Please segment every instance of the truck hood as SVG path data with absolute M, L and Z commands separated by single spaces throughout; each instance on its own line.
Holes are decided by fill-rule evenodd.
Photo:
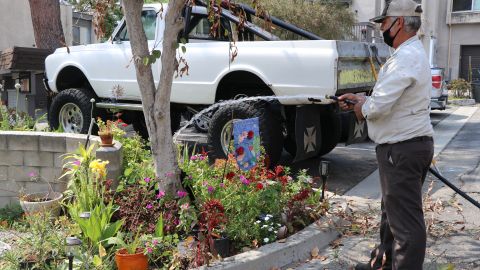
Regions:
M 70 53 L 86 51 L 93 51 L 104 50 L 108 49 L 109 45 L 111 45 L 111 41 L 106 41 L 108 42 L 94 44 L 82 45 L 72 46 L 68 47 Z M 67 53 L 67 47 L 64 47 L 56 49 L 54 53 Z

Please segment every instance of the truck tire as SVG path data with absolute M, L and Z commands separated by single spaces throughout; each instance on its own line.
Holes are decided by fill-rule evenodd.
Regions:
M 266 102 L 244 102 L 225 106 L 215 112 L 212 118 L 208 134 L 208 140 L 209 156 L 212 161 L 216 159 L 226 159 L 228 151 L 228 145 L 233 138 L 231 134 L 231 123 L 237 119 L 245 119 L 259 117 L 259 128 L 261 141 L 261 145 L 264 147 L 267 161 L 270 165 L 276 164 L 280 158 L 283 148 L 283 140 L 281 116 L 269 107 L 273 106 Z
M 92 118 L 91 111 L 91 104 L 90 100 L 94 98 L 94 94 L 87 90 L 71 88 L 72 89 L 63 90 L 54 97 L 50 107 L 48 116 L 50 128 L 55 131 L 60 128 L 67 133 L 79 133 L 86 134 L 88 131 L 90 123 L 90 119 Z

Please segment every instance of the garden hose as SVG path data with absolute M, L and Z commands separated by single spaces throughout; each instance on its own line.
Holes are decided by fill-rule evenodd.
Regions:
M 442 176 L 438 170 L 435 165 L 435 161 L 432 161 L 432 166 L 429 167 L 429 171 L 441 181 L 456 192 L 458 194 L 467 200 L 475 206 L 480 209 L 480 203 L 472 198 L 449 181 L 444 177 Z

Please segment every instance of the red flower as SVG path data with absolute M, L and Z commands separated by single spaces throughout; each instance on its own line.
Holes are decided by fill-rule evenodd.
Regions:
M 239 156 L 244 154 L 244 149 L 241 145 L 240 147 L 236 149 L 236 155 Z
M 248 133 L 247 137 L 248 139 L 252 139 L 254 135 L 254 132 L 250 130 Z
M 117 121 L 119 123 L 123 123 L 123 120 L 119 118 Z
M 127 127 L 129 125 L 125 123 L 124 124 L 123 122 L 122 127 Z
M 257 191 L 258 190 L 262 190 L 263 188 L 263 184 L 261 183 L 257 183 L 256 186 Z
M 234 172 L 230 172 L 228 173 L 227 173 L 226 177 L 228 180 L 232 180 L 232 179 L 235 175 L 235 173 Z
M 277 165 L 279 166 L 276 166 L 275 170 L 275 174 L 278 176 L 280 176 L 284 173 L 284 169 L 283 166 Z

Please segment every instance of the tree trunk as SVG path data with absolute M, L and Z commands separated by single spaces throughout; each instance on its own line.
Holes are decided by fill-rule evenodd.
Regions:
M 58 0 L 29 0 L 32 21 L 36 46 L 37 48 L 53 50 L 60 47 L 66 46 L 63 30 L 60 18 L 60 6 Z
M 179 178 L 180 173 L 176 158 L 176 153 L 171 134 L 170 119 L 170 95 L 176 61 L 176 48 L 177 36 L 183 25 L 183 18 L 180 13 L 186 1 L 183 0 L 170 0 L 168 6 L 168 12 L 165 17 L 165 26 L 161 59 L 162 66 L 159 85 L 157 89 L 155 88 L 151 66 L 143 64 L 143 58 L 150 54 L 145 33 L 142 26 L 141 15 L 144 0 L 123 0 L 123 7 L 127 24 L 127 30 L 129 33 L 132 52 L 136 70 L 137 79 L 141 93 L 143 109 L 150 139 L 156 174 L 160 184 L 160 189 L 171 192 L 182 187 Z M 173 172 L 173 176 L 166 176 L 172 174 Z

